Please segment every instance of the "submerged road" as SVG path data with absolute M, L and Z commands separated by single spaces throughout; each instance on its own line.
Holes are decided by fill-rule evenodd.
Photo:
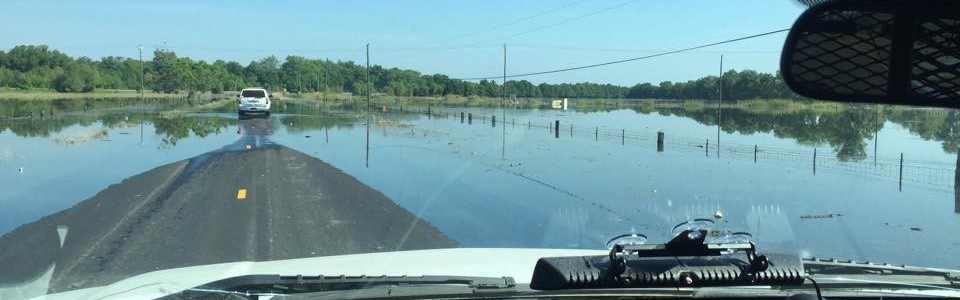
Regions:
M 41 276 L 50 266 L 54 265 L 48 291 L 55 292 L 104 285 L 135 275 L 156 270 L 196 265 L 240 261 L 256 261 L 399 250 L 453 247 L 458 245 L 431 225 L 412 214 L 377 191 L 318 159 L 270 142 L 270 119 L 239 120 L 238 132 L 241 138 L 235 143 L 200 156 L 158 167 L 115 184 L 71 208 L 22 226 L 0 238 L 0 286 L 9 286 L 30 281 Z M 66 234 L 61 247 L 57 227 Z

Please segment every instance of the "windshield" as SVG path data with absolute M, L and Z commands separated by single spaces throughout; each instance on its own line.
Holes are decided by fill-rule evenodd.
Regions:
M 792 1 L 568 1 L 223 3 L 185 1 L 134 3 L 101 0 L 80 3 L 13 1 L 2 3 L 4 35 L 0 42 L 0 257 L 0 298 L 22 298 L 102 286 L 154 271 L 244 261 L 258 262 L 425 249 L 470 248 L 606 249 L 610 238 L 635 233 L 657 243 L 671 239 L 675 224 L 699 218 L 711 219 L 717 234 L 745 231 L 763 252 L 959 269 L 960 221 L 960 110 L 815 101 L 792 93 L 779 75 L 779 58 L 786 31 L 805 7 Z M 275 95 L 268 103 L 242 103 L 236 98 Z M 241 12 L 258 11 L 256 21 L 235 18 Z M 268 37 L 260 45 L 249 44 L 250 36 Z
M 241 94 L 242 97 L 249 97 L 264 98 L 265 96 L 265 92 L 261 90 L 243 90 Z

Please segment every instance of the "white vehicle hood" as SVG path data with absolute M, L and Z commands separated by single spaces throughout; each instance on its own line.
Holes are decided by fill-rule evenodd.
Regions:
M 454 248 L 450 249 L 418 250 L 320 257 L 258 262 L 240 262 L 206 265 L 163 270 L 141 274 L 103 287 L 89 288 L 41 296 L 32 299 L 154 299 L 221 279 L 238 276 L 256 274 L 351 276 L 367 275 L 372 276 L 386 275 L 391 276 L 406 275 L 410 276 L 433 275 L 497 277 L 512 277 L 519 283 L 529 283 L 536 261 L 542 257 L 562 256 L 607 255 L 607 250 L 494 248 Z

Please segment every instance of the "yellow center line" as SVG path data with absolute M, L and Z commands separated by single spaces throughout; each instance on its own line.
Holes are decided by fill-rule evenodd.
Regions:
M 242 200 L 246 198 L 246 189 L 239 189 L 237 192 L 237 200 Z

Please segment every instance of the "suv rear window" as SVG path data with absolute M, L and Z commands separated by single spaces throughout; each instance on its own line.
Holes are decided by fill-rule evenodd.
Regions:
M 242 97 L 248 97 L 265 98 L 265 92 L 261 90 L 243 90 L 241 94 Z

